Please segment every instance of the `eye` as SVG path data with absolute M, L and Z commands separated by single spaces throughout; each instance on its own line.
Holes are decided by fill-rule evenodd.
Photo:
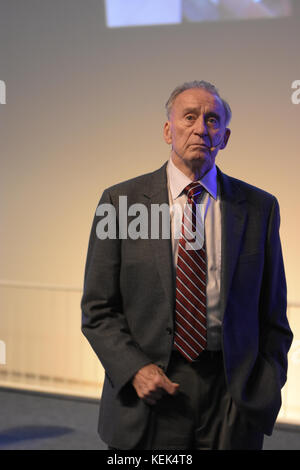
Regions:
M 215 127 L 219 125 L 219 121 L 216 117 L 212 117 L 212 116 L 208 118 L 207 121 L 208 124 L 211 125 Z
M 185 116 L 185 119 L 190 122 L 194 120 L 196 118 L 194 117 L 196 116 L 189 114 Z

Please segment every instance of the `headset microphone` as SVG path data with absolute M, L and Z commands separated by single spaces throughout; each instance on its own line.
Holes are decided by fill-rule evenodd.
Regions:
M 223 138 L 221 138 L 220 142 L 217 144 L 213 146 L 209 147 L 210 152 L 212 152 L 216 150 L 218 146 L 219 147 L 223 142 Z

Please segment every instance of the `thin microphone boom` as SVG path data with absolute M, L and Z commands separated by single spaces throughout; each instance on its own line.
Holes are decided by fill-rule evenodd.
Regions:
M 217 149 L 217 147 L 218 147 L 222 144 L 223 140 L 223 138 L 222 138 L 219 143 L 213 146 L 209 147 L 210 152 L 211 152 Z

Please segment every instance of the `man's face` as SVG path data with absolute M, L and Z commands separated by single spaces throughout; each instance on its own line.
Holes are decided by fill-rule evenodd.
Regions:
M 215 95 L 201 88 L 195 88 L 186 90 L 178 95 L 175 100 L 172 107 L 169 119 L 165 124 L 164 129 L 164 137 L 166 142 L 172 145 L 172 149 L 171 156 L 175 165 L 184 172 L 188 169 L 202 177 L 213 165 L 219 149 L 225 148 L 231 131 L 225 125 L 225 111 L 221 99 Z

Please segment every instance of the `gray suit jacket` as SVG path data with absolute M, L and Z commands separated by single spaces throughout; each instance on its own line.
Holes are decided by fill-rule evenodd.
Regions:
M 154 363 L 162 367 L 167 373 L 173 342 L 175 283 L 171 239 L 112 239 L 100 240 L 96 234 L 96 227 L 101 217 L 96 215 L 93 222 L 88 249 L 82 305 L 82 330 L 105 369 L 105 379 L 100 407 L 99 432 L 102 439 L 111 446 L 122 449 L 132 448 L 139 440 L 148 422 L 150 407 L 139 399 L 131 383 L 132 376 L 145 364 Z M 275 197 L 259 189 L 224 174 L 218 169 L 221 190 L 222 258 L 221 276 L 222 344 L 227 383 L 232 397 L 238 407 L 242 408 L 256 427 L 267 434 L 271 434 L 281 403 L 281 389 L 286 380 L 287 364 L 287 354 L 293 337 L 286 317 L 286 286 L 279 234 L 279 207 Z M 127 204 L 141 203 L 147 206 L 150 215 L 150 205 L 168 203 L 166 163 L 160 169 L 119 184 L 105 190 L 99 204 L 110 203 L 116 208 L 117 222 L 120 223 L 119 196 L 127 196 Z

